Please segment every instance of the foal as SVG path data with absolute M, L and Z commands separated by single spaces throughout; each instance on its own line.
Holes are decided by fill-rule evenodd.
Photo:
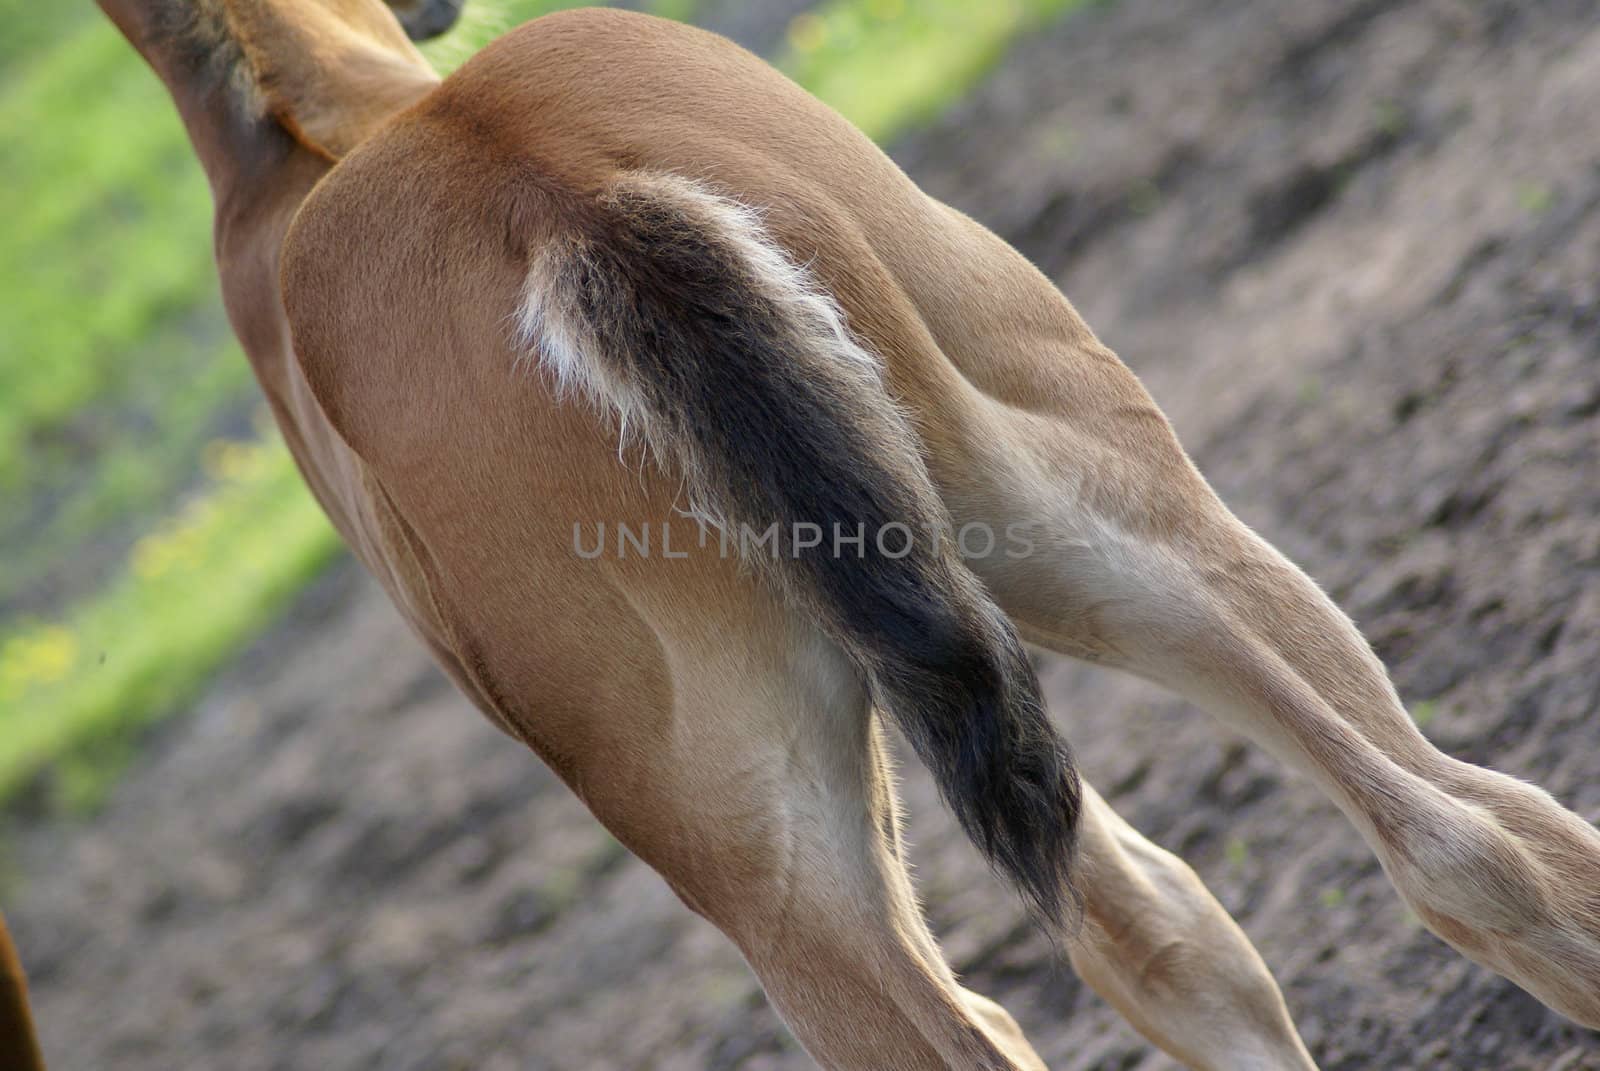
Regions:
M 1600 1028 L 1600 835 L 1536 788 L 1444 757 L 1414 728 L 1369 646 L 1309 579 L 1235 519 L 1194 469 L 1153 400 L 1047 280 L 991 232 L 923 194 L 851 125 L 748 53 L 713 35 L 640 15 L 595 10 L 553 15 L 511 32 L 440 84 L 379 0 L 99 0 L 170 87 L 216 195 L 216 248 L 228 311 L 298 463 L 334 522 L 463 690 L 489 718 L 541 754 L 610 829 L 738 945 L 810 1055 L 829 1069 L 1038 1069 L 1044 1066 L 1003 1009 L 958 985 L 921 918 L 904 864 L 882 721 L 904 730 L 977 844 L 1066 938 L 1074 966 L 1152 1041 L 1195 1069 L 1312 1068 L 1263 961 L 1187 865 L 1140 837 L 1079 781 L 1043 710 L 1022 641 L 1137 673 L 1180 692 L 1310 776 L 1364 835 L 1408 905 L 1440 937 L 1580 1022 Z M 633 546 L 589 554 L 573 533 L 622 525 Z M 454 5 L 404 4 L 413 25 L 447 23 Z M 1004 535 L 965 557 L 969 532 Z

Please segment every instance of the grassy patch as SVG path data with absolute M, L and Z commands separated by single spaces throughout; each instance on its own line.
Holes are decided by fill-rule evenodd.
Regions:
M 211 673 L 275 616 L 288 598 L 337 551 L 337 542 L 276 437 L 240 439 L 254 389 L 219 307 L 211 255 L 209 194 L 165 91 L 111 26 L 87 5 L 36 5 L 0 0 L 0 17 L 16 31 L 0 40 L 0 180 L 16 210 L 0 233 L 0 400 L 0 514 L 0 800 L 49 769 L 56 797 L 75 806 L 95 799 L 143 726 L 189 701 Z M 963 94 L 1019 33 L 1083 0 L 1000 0 L 986 5 L 937 0 L 828 0 L 791 23 L 783 68 L 879 140 L 923 121 Z M 424 51 L 448 71 L 508 27 L 571 3 L 515 0 L 503 4 L 469 3 L 462 26 Z M 692 18 L 695 0 L 653 0 L 646 8 L 669 17 Z
M 38 61 L 0 100 L 0 168 L 16 211 L 0 231 L 0 263 L 7 264 L 5 329 L 0 342 L 0 491 L 15 493 L 23 488 L 32 447 L 68 422 L 88 401 L 166 369 L 132 365 L 126 349 L 200 305 L 213 304 L 209 195 L 172 108 L 154 77 L 142 69 L 112 27 L 97 22 L 86 25 Z
M 34 0 L 0 0 L 0 23 L 5 29 L 0 35 L 0 86 L 2 86 L 42 48 L 47 48 L 60 40 L 74 26 L 93 18 L 104 18 L 91 3 L 38 3 Z
M 22 626 L 0 643 L 0 702 L 8 712 L 0 755 L 0 798 L 13 792 L 51 761 L 69 757 L 56 782 L 63 802 L 74 806 L 93 801 L 104 782 L 104 756 L 121 754 L 130 735 L 189 696 L 193 687 L 250 637 L 277 606 L 302 586 L 337 550 L 326 523 L 275 439 L 252 442 L 216 442 L 206 454 L 217 481 L 212 493 L 194 500 L 134 545 L 125 570 L 107 589 L 59 621 Z
M 0 496 L 11 506 L 0 515 L 0 616 L 83 598 L 103 578 L 83 566 L 112 531 L 172 500 L 217 412 L 250 397 L 249 371 L 226 350 L 227 326 L 218 304 L 211 256 L 209 195 L 166 94 L 110 25 L 97 17 L 74 23 L 53 48 L 36 51 L 0 90 L 0 173 L 16 208 L 0 234 L 0 469 Z
M 828 0 L 794 19 L 788 30 L 788 50 L 778 65 L 814 93 L 834 106 L 875 139 L 882 140 L 930 119 L 966 93 L 976 81 L 996 63 L 1017 35 L 1082 5 L 1086 0 L 989 0 L 983 4 L 961 0 Z

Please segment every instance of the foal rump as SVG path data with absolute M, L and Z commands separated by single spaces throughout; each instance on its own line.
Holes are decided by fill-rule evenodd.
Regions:
M 532 258 L 518 315 L 522 353 L 552 380 L 558 393 L 579 397 L 614 415 L 624 439 L 637 439 L 685 482 L 693 512 L 724 531 L 776 528 L 776 545 L 746 561 L 841 644 L 868 677 L 878 703 L 908 737 L 966 832 L 1049 923 L 1061 922 L 1069 896 L 1081 788 L 1067 748 L 1047 720 L 1035 675 L 1014 630 L 950 547 L 948 516 L 922 462 L 914 435 L 882 384 L 877 360 L 850 335 L 839 305 L 771 238 L 756 212 L 679 176 L 629 172 L 575 208 Z M 802 529 L 832 534 L 815 542 L 797 538 Z

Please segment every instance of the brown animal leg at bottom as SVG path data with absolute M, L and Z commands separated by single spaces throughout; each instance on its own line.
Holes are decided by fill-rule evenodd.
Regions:
M 25 976 L 4 918 L 0 915 L 0 1067 L 17 1071 L 43 1071 L 44 1067 L 29 1007 Z
M 1081 977 L 1152 1042 L 1196 1071 L 1314 1071 L 1315 1066 L 1293 1026 L 1280 992 L 1252 944 L 1187 864 L 1144 838 L 1116 814 L 1092 788 L 1085 783 L 1078 882 L 1084 901 L 1084 924 L 1070 946 L 1072 962 Z
M 774 1006 L 814 1060 L 828 1071 L 1043 1071 L 1045 1067 L 1003 1009 L 960 988 L 928 931 L 897 848 L 894 792 L 885 749 L 864 689 L 842 655 L 814 634 L 791 653 L 767 660 L 758 631 L 746 630 L 750 643 L 731 645 L 708 638 L 708 662 L 695 657 L 695 673 L 675 674 L 671 710 L 596 710 L 588 724 L 619 735 L 616 741 L 593 740 L 573 780 L 596 815 L 632 850 L 661 873 L 686 904 L 731 937 L 754 969 Z M 789 677 L 774 667 L 807 667 Z

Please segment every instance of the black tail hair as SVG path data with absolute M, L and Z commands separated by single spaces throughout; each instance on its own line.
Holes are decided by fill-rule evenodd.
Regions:
M 756 214 L 687 181 L 667 176 L 631 176 L 586 205 L 575 233 L 543 250 L 531 274 L 524 326 L 552 362 L 581 360 L 587 367 L 560 371 L 623 411 L 625 426 L 638 429 L 657 455 L 684 473 L 696 505 L 730 525 L 778 526 L 776 552 L 759 563 L 850 652 L 872 680 L 878 700 L 929 767 L 963 829 L 1048 922 L 1060 924 L 1068 901 L 1081 789 L 1067 746 L 1047 720 L 1034 671 L 1012 627 L 944 537 L 949 522 L 907 425 L 878 378 L 876 364 L 846 332 L 837 306 L 767 238 Z M 862 542 L 802 549 L 792 539 L 795 524 L 807 522 L 867 537 Z M 569 350 L 553 353 L 556 335 Z

